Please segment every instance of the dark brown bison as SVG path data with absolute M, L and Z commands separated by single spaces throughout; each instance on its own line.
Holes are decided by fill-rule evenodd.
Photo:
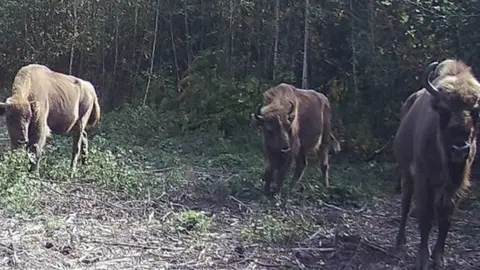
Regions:
M 313 90 L 298 89 L 291 85 L 282 83 L 266 91 L 263 96 L 263 103 L 258 106 L 257 111 L 253 114 L 253 118 L 262 131 L 264 139 L 263 143 L 265 168 L 264 175 L 264 191 L 266 195 L 271 196 L 270 188 L 272 180 L 276 181 L 275 193 L 281 191 L 286 172 L 289 168 L 293 160 L 295 160 L 295 170 L 287 192 L 292 190 L 297 182 L 302 176 L 307 163 L 306 158 L 309 153 L 313 154 L 319 159 L 324 180 L 327 187 L 329 186 L 329 162 L 328 153 L 331 146 L 337 153 L 341 147 L 331 132 L 331 109 L 329 101 L 326 96 Z
M 444 266 L 444 249 L 446 237 L 451 223 L 450 218 L 459 200 L 465 193 L 470 184 L 470 169 L 475 157 L 476 149 L 477 122 L 479 118 L 480 83 L 475 79 L 469 67 L 460 61 L 449 60 L 439 67 L 436 61 L 426 68 L 422 77 L 424 88 L 418 92 L 410 108 L 401 121 L 394 140 L 394 154 L 397 160 L 402 179 L 402 216 L 396 241 L 398 247 L 402 247 L 406 243 L 405 232 L 405 226 L 413 197 L 419 221 L 419 229 L 421 240 L 417 256 L 416 269 L 428 269 L 429 255 L 428 241 L 433 219 L 437 219 L 439 230 L 438 237 L 432 253 L 432 258 L 435 266 Z M 437 77 L 432 84 L 429 78 L 430 73 L 437 67 Z
M 422 95 L 425 90 L 421 89 L 409 95 L 403 104 L 400 110 L 400 117 L 399 115 L 400 120 L 402 120 L 408 112 L 413 104 L 420 95 Z M 442 70 L 446 65 L 453 64 L 455 61 L 451 59 L 447 59 L 438 64 L 438 65 L 430 76 L 432 78 L 435 80 L 439 74 L 440 70 Z M 397 174 L 397 182 L 396 191 L 400 193 L 401 191 L 401 177 L 399 171 Z
M 13 81 L 12 94 L 4 103 L 0 103 L 0 115 L 5 115 L 12 150 L 26 147 L 29 158 L 30 170 L 38 172 L 42 150 L 50 133 L 57 134 L 70 133 L 73 138 L 73 144 L 71 164 L 71 175 L 75 172 L 79 155 L 83 164 L 87 161 L 88 149 L 87 131 L 99 122 L 100 116 L 100 106 L 93 86 L 90 82 L 68 75 L 52 71 L 45 66 L 37 64 L 31 64 L 21 68 L 17 73 Z

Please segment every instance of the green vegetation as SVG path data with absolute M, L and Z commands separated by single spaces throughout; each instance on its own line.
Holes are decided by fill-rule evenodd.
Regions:
M 418 1 L 414 0 L 350 1 L 252 1 L 183 0 L 179 1 L 97 1 L 83 0 L 61 1 L 5 1 L 0 2 L 0 54 L 0 95 L 3 100 L 10 94 L 12 80 L 20 67 L 30 63 L 44 64 L 54 70 L 75 75 L 92 82 L 101 101 L 103 120 L 90 136 L 89 164 L 81 166 L 73 180 L 69 176 L 71 137 L 55 136 L 49 139 L 43 157 L 39 176 L 29 175 L 24 153 L 2 152 L 0 159 L 0 205 L 3 210 L 4 230 L 10 232 L 12 244 L 1 263 L 26 268 L 82 268 L 97 263 L 105 269 L 114 266 L 124 269 L 139 267 L 136 259 L 150 263 L 146 268 L 166 268 L 165 264 L 182 269 L 248 268 L 249 263 L 276 268 L 299 268 L 288 248 L 306 245 L 313 248 L 328 237 L 334 237 L 337 249 L 331 257 L 320 252 L 321 261 L 338 270 L 360 265 L 373 269 L 393 269 L 392 265 L 404 266 L 402 261 L 385 250 L 397 225 L 394 216 L 398 214 L 398 196 L 393 194 L 395 177 L 389 143 L 397 127 L 399 108 L 406 97 L 420 87 L 418 77 L 430 61 L 458 57 L 471 65 L 476 73 L 478 64 L 477 36 L 479 1 Z M 290 83 L 298 87 L 313 88 L 326 94 L 332 102 L 334 133 L 341 141 L 343 151 L 331 158 L 331 188 L 326 190 L 315 161 L 311 160 L 286 209 L 263 196 L 261 176 L 263 171 L 260 134 L 251 123 L 250 116 L 267 88 L 281 82 Z M 473 221 L 479 204 L 475 181 L 471 195 L 460 207 L 471 211 Z M 456 266 L 461 269 L 476 263 L 468 254 Z M 463 238 L 478 243 L 473 231 Z M 131 249 L 149 250 L 140 256 Z M 453 249 L 469 241 L 451 244 Z M 384 152 L 374 154 L 386 144 Z

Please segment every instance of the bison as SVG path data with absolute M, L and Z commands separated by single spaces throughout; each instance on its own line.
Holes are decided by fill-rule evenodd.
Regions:
M 402 180 L 401 220 L 396 240 L 397 247 L 402 248 L 406 242 L 405 233 L 405 227 L 412 199 L 414 200 L 419 223 L 418 227 L 421 239 L 417 255 L 416 269 L 428 269 L 429 255 L 428 241 L 433 220 L 436 219 L 438 226 L 438 237 L 432 252 L 432 259 L 435 266 L 443 267 L 444 261 L 444 248 L 446 239 L 451 223 L 451 216 L 459 201 L 465 194 L 470 184 L 470 169 L 476 155 L 476 138 L 478 129 L 477 124 L 479 117 L 480 83 L 476 80 L 469 67 L 463 61 L 450 59 L 439 65 L 436 61 L 426 67 L 422 76 L 423 89 L 418 92 L 409 109 L 401 121 L 394 139 L 393 151 L 399 167 Z M 430 74 L 437 66 L 437 76 L 433 83 L 429 80 Z
M 282 187 L 285 175 L 293 160 L 295 160 L 295 170 L 288 191 L 292 190 L 297 182 L 302 176 L 307 163 L 306 158 L 309 153 L 313 154 L 319 159 L 324 182 L 329 187 L 329 160 L 328 155 L 330 146 L 336 152 L 340 151 L 340 145 L 331 132 L 331 108 L 328 98 L 324 95 L 313 90 L 298 89 L 291 85 L 282 83 L 267 90 L 263 96 L 263 103 L 258 106 L 256 111 L 253 115 L 253 119 L 260 128 L 263 134 L 263 144 L 265 168 L 263 177 L 264 183 L 264 191 L 267 196 L 271 196 L 270 187 L 273 179 L 276 185 L 273 193 L 279 193 Z
M 409 95 L 402 106 L 401 105 L 400 114 L 400 119 L 401 121 L 408 112 L 415 101 L 424 91 L 425 90 L 421 89 Z M 434 73 L 429 76 L 434 79 L 438 76 L 440 70 L 442 70 L 444 66 L 451 64 L 453 64 L 455 61 L 451 59 L 447 59 L 438 64 L 438 65 L 435 69 Z M 399 194 L 401 191 L 401 178 L 398 172 L 397 177 L 397 184 L 395 189 Z
M 12 94 L 4 103 L 0 101 L 0 115 L 5 115 L 7 128 L 10 139 L 11 150 L 26 149 L 28 154 L 30 166 L 29 172 L 38 172 L 42 150 L 50 134 L 71 134 L 73 138 L 73 143 L 71 165 L 71 177 L 74 173 L 80 155 L 82 164 L 86 163 L 88 152 L 88 145 L 87 132 L 100 121 L 100 107 L 94 87 L 90 82 L 68 75 L 53 71 L 47 67 L 39 64 L 30 64 L 19 69 L 14 79 L 12 87 Z

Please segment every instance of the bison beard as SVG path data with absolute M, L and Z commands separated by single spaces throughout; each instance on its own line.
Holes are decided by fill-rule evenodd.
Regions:
M 444 61 L 439 65 L 433 62 L 425 69 L 422 80 L 425 88 L 412 95 L 411 103 L 402 115 L 402 119 L 394 140 L 394 153 L 397 160 L 402 179 L 402 216 L 396 240 L 397 245 L 400 249 L 406 243 L 405 228 L 412 198 L 415 200 L 416 211 L 419 218 L 419 229 L 421 240 L 417 255 L 416 269 L 428 269 L 429 255 L 428 241 L 433 219 L 436 218 L 438 226 L 438 237 L 433 249 L 432 258 L 435 266 L 444 266 L 444 248 L 446 239 L 451 223 L 450 218 L 459 200 L 464 195 L 470 184 L 470 169 L 475 157 L 479 100 L 480 96 L 480 85 L 471 73 L 470 68 L 461 62 L 449 59 Z M 429 79 L 430 72 L 435 68 L 438 76 L 433 83 Z
M 326 186 L 329 187 L 329 166 L 328 153 L 331 146 L 335 152 L 340 151 L 340 146 L 331 132 L 331 111 L 330 104 L 326 96 L 313 90 L 298 89 L 290 85 L 282 83 L 264 92 L 264 102 L 258 106 L 252 117 L 263 132 L 264 141 L 263 145 L 265 166 L 263 177 L 265 195 L 270 196 L 281 191 L 286 173 L 293 161 L 295 161 L 295 168 L 291 182 L 286 192 L 281 194 L 283 198 L 288 199 L 288 195 L 302 176 L 307 163 L 306 158 L 308 154 L 313 154 L 318 158 Z M 274 193 L 271 192 L 270 187 L 272 182 L 276 183 Z

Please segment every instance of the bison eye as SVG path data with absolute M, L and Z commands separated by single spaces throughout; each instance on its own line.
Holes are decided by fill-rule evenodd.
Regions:
M 439 115 L 440 125 L 441 128 L 445 128 L 448 124 L 449 120 L 450 122 L 451 113 L 450 111 L 444 108 L 438 107 L 436 109 Z

